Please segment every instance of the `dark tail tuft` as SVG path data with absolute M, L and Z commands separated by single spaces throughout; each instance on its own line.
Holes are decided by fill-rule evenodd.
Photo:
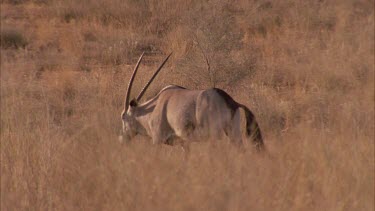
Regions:
M 264 144 L 261 132 L 258 124 L 253 114 L 246 106 L 242 105 L 239 106 L 245 111 L 246 121 L 246 136 L 249 138 L 251 138 L 257 150 L 260 151 L 264 150 Z

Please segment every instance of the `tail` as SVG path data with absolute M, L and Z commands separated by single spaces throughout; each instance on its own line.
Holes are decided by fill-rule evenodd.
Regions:
M 260 151 L 264 150 L 264 144 L 261 132 L 258 124 L 256 120 L 255 121 L 255 117 L 253 114 L 246 106 L 239 104 L 240 107 L 244 110 L 246 118 L 246 136 L 252 140 L 257 150 Z

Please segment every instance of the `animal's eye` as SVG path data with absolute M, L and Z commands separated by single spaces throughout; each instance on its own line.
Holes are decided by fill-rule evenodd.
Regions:
M 137 102 L 134 98 L 132 101 L 131 99 L 130 106 L 133 107 L 137 106 Z

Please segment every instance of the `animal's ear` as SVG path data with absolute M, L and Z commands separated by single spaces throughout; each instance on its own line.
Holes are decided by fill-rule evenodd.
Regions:
M 134 99 L 130 101 L 129 105 L 132 107 L 136 107 L 138 104 L 136 100 Z

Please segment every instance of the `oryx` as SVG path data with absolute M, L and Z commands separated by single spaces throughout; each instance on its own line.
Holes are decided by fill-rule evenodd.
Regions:
M 264 144 L 259 127 L 252 112 L 245 106 L 235 101 L 224 91 L 220 89 L 214 88 L 202 90 L 190 90 L 180 86 L 172 85 L 167 86 L 160 91 L 156 96 L 143 103 L 139 103 L 142 96 L 168 59 L 171 54 L 168 55 L 151 78 L 143 88 L 137 97 L 129 102 L 130 94 L 133 82 L 144 53 L 140 57 L 134 69 L 128 85 L 125 97 L 124 109 L 121 115 L 123 126 L 123 136 L 127 141 L 138 134 L 149 136 L 154 144 L 173 144 L 172 140 L 176 138 L 181 140 L 183 146 L 188 146 L 189 142 L 197 141 L 222 139 L 227 136 L 231 142 L 241 147 L 243 146 L 240 122 L 240 107 L 244 110 L 246 118 L 246 134 L 247 138 L 251 138 L 257 149 L 262 149 Z

